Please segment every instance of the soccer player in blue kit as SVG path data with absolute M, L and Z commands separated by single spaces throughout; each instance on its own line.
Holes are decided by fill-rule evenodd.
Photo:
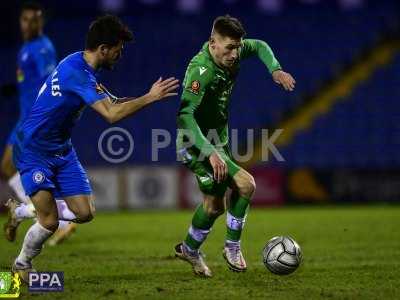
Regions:
M 94 212 L 91 187 L 86 174 L 71 143 L 71 131 L 86 106 L 91 107 L 111 123 L 118 121 L 135 113 L 142 108 L 158 100 L 177 95 L 178 81 L 173 77 L 164 80 L 160 77 L 152 86 L 148 93 L 138 98 L 128 98 L 114 99 L 100 84 L 97 77 L 99 69 L 112 69 L 114 64 L 120 59 L 124 43 L 132 40 L 132 33 L 117 17 L 108 15 L 98 18 L 90 25 L 86 38 L 85 51 L 71 54 L 62 60 L 43 85 L 28 117 L 19 128 L 13 156 L 17 168 L 21 175 L 22 183 L 36 210 L 38 222 L 31 226 L 26 234 L 21 250 L 13 265 L 13 271 L 18 273 L 25 282 L 28 280 L 28 273 L 33 271 L 32 259 L 40 253 L 43 245 L 57 228 L 59 219 L 79 223 L 89 222 L 93 218 Z M 59 197 L 65 200 L 60 204 L 54 200 Z
M 56 53 L 52 43 L 47 36 L 43 34 L 44 20 L 44 12 L 42 7 L 38 4 L 34 2 L 27 2 L 22 5 L 19 21 L 21 33 L 24 42 L 18 54 L 17 69 L 17 78 L 19 98 L 20 117 L 8 139 L 1 161 L 1 174 L 3 179 L 7 180 L 10 186 L 14 191 L 20 202 L 25 203 L 16 210 L 20 218 L 11 218 L 11 215 L 3 227 L 6 239 L 14 242 L 17 228 L 22 218 L 35 216 L 34 209 L 21 184 L 20 176 L 15 167 L 12 160 L 13 146 L 15 144 L 17 128 L 27 117 L 40 88 L 46 79 L 57 66 Z M 16 205 L 15 200 L 12 204 L 9 200 L 9 205 Z

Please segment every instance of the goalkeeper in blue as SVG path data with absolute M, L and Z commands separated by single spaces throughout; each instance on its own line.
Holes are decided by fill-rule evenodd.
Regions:
M 105 90 L 98 80 L 98 72 L 102 69 L 112 69 L 121 56 L 124 43 L 132 40 L 133 34 L 116 16 L 103 16 L 94 21 L 90 26 L 86 38 L 85 50 L 71 54 L 62 60 L 43 85 L 29 115 L 17 131 L 13 154 L 13 159 L 21 177 L 23 187 L 35 207 L 38 222 L 31 226 L 25 236 L 21 250 L 12 267 L 26 283 L 29 272 L 35 272 L 31 262 L 41 251 L 44 243 L 58 228 L 59 220 L 81 223 L 92 221 L 94 214 L 94 208 L 90 183 L 71 142 L 71 131 L 79 119 L 85 107 L 89 106 L 111 123 L 113 123 L 132 115 L 144 107 L 158 100 L 177 95 L 178 81 L 173 77 L 163 80 L 159 78 L 145 95 L 137 98 L 130 97 L 115 99 Z M 57 202 L 55 198 L 64 200 Z

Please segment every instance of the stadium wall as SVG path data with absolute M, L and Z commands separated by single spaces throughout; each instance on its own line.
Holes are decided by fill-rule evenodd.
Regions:
M 400 197 L 400 171 L 364 170 L 353 170 L 343 169 L 319 171 L 305 168 L 293 169 L 272 168 L 259 166 L 249 170 L 255 178 L 257 189 L 252 201 L 252 207 L 267 207 L 302 204 L 317 204 L 321 205 L 333 203 L 349 204 L 360 203 L 396 203 Z M 183 167 L 155 166 L 147 167 L 141 166 L 139 167 L 113 168 L 90 168 L 88 172 L 96 199 L 96 208 L 100 210 L 108 210 L 131 209 L 137 210 L 164 209 L 183 209 L 192 208 L 201 202 L 201 194 L 197 186 L 196 180 L 192 173 Z

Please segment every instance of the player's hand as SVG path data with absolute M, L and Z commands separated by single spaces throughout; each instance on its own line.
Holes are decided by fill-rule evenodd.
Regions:
M 149 94 L 151 98 L 155 101 L 160 100 L 167 97 L 176 96 L 177 94 L 175 91 L 179 86 L 178 82 L 180 81 L 178 80 L 173 77 L 171 77 L 163 81 L 161 76 L 152 86 L 148 94 Z
M 217 152 L 214 152 L 210 155 L 209 160 L 214 172 L 214 179 L 219 183 L 225 180 L 227 176 L 228 171 L 227 166 L 225 162 Z
M 272 73 L 273 80 L 277 83 L 283 86 L 285 90 L 289 91 L 293 91 L 295 86 L 296 81 L 294 79 L 290 74 L 281 70 L 277 70 Z

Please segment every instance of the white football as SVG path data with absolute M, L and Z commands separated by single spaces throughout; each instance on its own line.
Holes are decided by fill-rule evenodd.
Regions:
M 277 236 L 268 241 L 263 250 L 263 260 L 264 264 L 272 273 L 280 275 L 284 275 L 289 274 L 295 271 L 301 263 L 302 257 L 301 249 L 294 239 L 290 237 L 282 236 Z

